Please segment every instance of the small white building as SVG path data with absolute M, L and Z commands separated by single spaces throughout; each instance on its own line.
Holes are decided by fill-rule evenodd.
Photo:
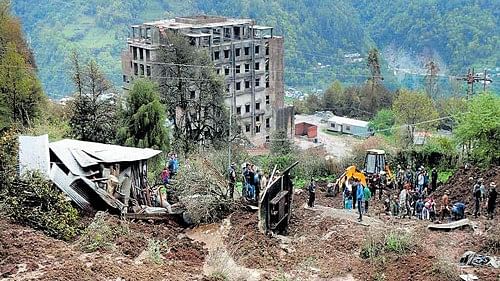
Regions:
M 334 116 L 328 119 L 328 123 L 327 130 L 332 132 L 336 132 L 349 134 L 359 136 L 368 137 L 371 133 L 369 129 L 369 122 L 364 121 L 360 120 L 343 117 L 338 116 Z

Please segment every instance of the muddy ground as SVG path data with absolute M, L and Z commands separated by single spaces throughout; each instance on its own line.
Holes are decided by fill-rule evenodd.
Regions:
M 457 265 L 460 257 L 466 250 L 495 252 L 491 243 L 494 232 L 500 238 L 499 220 L 488 221 L 483 218 L 476 220 L 477 226 L 476 230 L 467 229 L 450 232 L 432 232 L 426 229 L 427 222 L 407 219 L 394 219 L 382 213 L 382 203 L 375 200 L 368 216 L 362 224 L 356 222 L 356 213 L 330 208 L 341 208 L 340 197 L 329 198 L 320 190 L 317 197 L 317 207 L 313 209 L 304 207 L 308 194 L 298 192 L 295 196 L 290 228 L 287 236 L 271 236 L 262 234 L 257 228 L 257 214 L 240 209 L 219 225 L 204 226 L 194 229 L 184 229 L 172 222 L 153 224 L 149 222 L 124 222 L 110 216 L 106 217 L 106 223 L 128 229 L 113 241 L 113 247 L 90 253 L 84 251 L 78 241 L 65 242 L 47 237 L 43 233 L 0 219 L 0 280 L 221 280 L 224 276 L 234 280 L 454 280 L 459 280 L 457 275 L 452 278 L 446 278 L 447 273 L 459 274 L 460 270 Z M 393 228 L 411 234 L 413 247 L 403 255 L 387 252 L 370 259 L 361 258 L 360 251 L 371 237 L 378 237 Z M 500 280 L 500 272 L 491 268 L 466 268 L 461 271 L 476 274 L 482 280 Z M 152 258 L 150 240 L 159 242 L 159 261 Z M 215 241 L 204 240 L 214 230 L 224 229 L 219 236 L 213 236 Z M 240 270 L 243 274 L 233 275 L 226 272 Z M 229 270 L 220 274 L 212 268 Z M 218 258 L 221 252 L 226 253 Z

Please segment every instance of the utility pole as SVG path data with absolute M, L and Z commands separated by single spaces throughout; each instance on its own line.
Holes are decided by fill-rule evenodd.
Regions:
M 472 68 L 472 72 L 470 68 L 469 67 L 467 75 L 462 77 L 458 77 L 457 80 L 466 81 L 467 83 L 467 99 L 470 99 L 474 94 L 474 83 L 481 82 L 482 80 L 483 86 L 483 91 L 487 90 L 486 89 L 486 85 L 488 82 L 491 83 L 493 82 L 492 79 L 488 78 L 486 74 L 486 70 L 484 70 L 483 76 L 476 75 L 474 72 L 474 68 Z

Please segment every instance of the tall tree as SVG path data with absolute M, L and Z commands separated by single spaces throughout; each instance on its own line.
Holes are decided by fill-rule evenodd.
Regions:
M 114 143 L 116 135 L 116 103 L 115 98 L 111 96 L 112 86 L 100 69 L 95 61 L 91 60 L 86 65 L 82 66 L 77 54 L 75 53 L 71 56 L 73 69 L 71 77 L 75 85 L 76 91 L 70 104 L 70 123 L 72 134 L 75 138 L 86 141 L 90 141 L 106 143 Z
M 325 110 L 327 110 L 332 111 L 338 103 L 338 99 L 342 94 L 343 90 L 342 87 L 341 82 L 337 80 L 335 80 L 331 86 L 325 91 L 323 98 L 323 106 Z
M 39 115 L 41 106 L 46 100 L 38 80 L 31 66 L 27 64 L 23 55 L 18 52 L 14 43 L 8 42 L 4 55 L 0 60 L 0 128 L 7 126 L 14 122 L 29 127 L 32 123 L 33 119 Z
M 425 64 L 427 71 L 425 78 L 425 88 L 428 95 L 434 100 L 438 98 L 437 77 L 438 79 L 437 74 L 438 76 L 440 70 L 438 65 L 435 61 L 431 60 Z
M 493 163 L 499 166 L 500 162 L 500 98 L 492 93 L 484 93 L 473 97 L 467 106 L 467 111 L 463 114 L 456 115 L 456 119 L 458 123 L 455 134 L 460 143 L 470 148 L 473 158 L 477 161 L 487 165 Z
M 373 48 L 369 50 L 367 61 L 367 65 L 369 68 L 371 74 L 370 78 L 371 86 L 371 90 L 369 99 L 370 107 L 372 108 L 376 108 L 377 106 L 377 101 L 375 95 L 375 90 L 376 88 L 380 83 L 383 78 L 381 75 L 381 68 L 379 58 L 379 52 L 377 48 Z
M 121 115 L 122 125 L 118 132 L 119 141 L 125 145 L 137 147 L 159 149 L 164 151 L 168 150 L 168 133 L 166 127 L 166 115 L 164 106 L 160 102 L 159 93 L 155 84 L 149 80 L 141 79 L 134 81 L 133 87 L 126 97 L 126 101 L 123 107 Z
M 161 72 L 155 75 L 159 77 L 159 84 L 161 100 L 167 107 L 169 117 L 173 122 L 173 146 L 186 154 L 201 146 L 217 146 L 228 141 L 229 126 L 227 109 L 224 102 L 224 88 L 222 80 L 216 73 L 212 63 L 206 51 L 192 46 L 184 36 L 168 33 L 166 37 L 168 41 L 161 51 L 160 59 L 162 63 Z
M 392 109 L 394 113 L 396 123 L 405 126 L 407 130 L 407 134 L 406 145 L 409 145 L 413 143 L 416 128 L 426 129 L 432 129 L 436 127 L 438 117 L 438 113 L 433 104 L 432 100 L 424 93 L 414 92 L 402 89 L 394 100 Z

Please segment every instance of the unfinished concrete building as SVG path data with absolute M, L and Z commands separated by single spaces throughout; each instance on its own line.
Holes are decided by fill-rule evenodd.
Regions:
M 218 74 L 224 77 L 226 95 L 225 102 L 232 111 L 238 118 L 242 131 L 254 145 L 260 146 L 269 140 L 273 130 L 286 130 L 289 137 L 293 139 L 293 109 L 284 107 L 284 81 L 283 77 L 284 59 L 283 37 L 274 35 L 272 27 L 256 25 L 255 21 L 251 19 L 237 19 L 213 16 L 192 16 L 151 22 L 132 26 L 131 37 L 127 41 L 127 48 L 122 55 L 123 81 L 125 90 L 130 89 L 135 78 L 142 77 L 155 78 L 156 69 L 159 68 L 158 53 L 161 47 L 161 42 L 166 42 L 167 30 L 186 36 L 191 44 L 200 48 L 207 48 Z

